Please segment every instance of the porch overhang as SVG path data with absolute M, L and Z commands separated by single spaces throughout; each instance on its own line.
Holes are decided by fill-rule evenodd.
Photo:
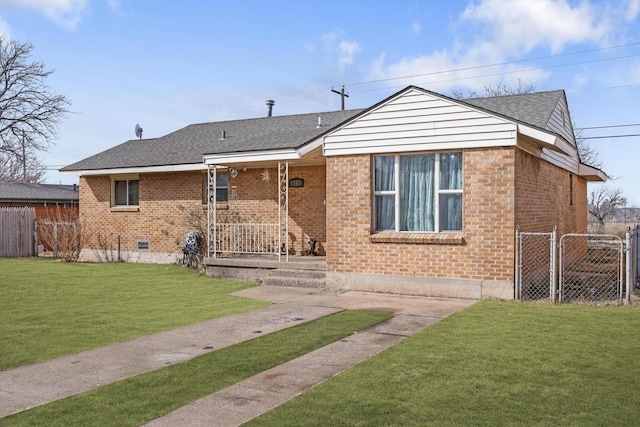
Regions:
M 203 154 L 203 166 L 218 165 L 255 168 L 258 167 L 275 167 L 281 161 L 285 161 L 298 166 L 304 166 L 324 164 L 326 160 L 322 154 L 322 139 L 319 138 L 309 143 L 297 148 L 292 148 L 273 150 L 207 154 Z
M 283 160 L 295 160 L 301 157 L 297 150 L 293 149 L 287 149 L 283 150 L 260 151 L 252 152 L 223 153 L 219 154 L 207 154 L 203 155 L 203 161 L 205 165 L 223 165 L 243 163 L 268 162 L 271 162 Z

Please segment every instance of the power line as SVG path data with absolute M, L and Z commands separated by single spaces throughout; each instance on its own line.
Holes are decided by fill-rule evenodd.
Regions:
M 520 60 L 508 61 L 498 63 L 459 68 L 412 75 L 388 78 L 354 83 L 347 85 L 352 86 L 374 83 L 384 82 L 394 80 L 404 79 L 455 72 L 472 70 L 492 67 L 539 60 L 588 53 L 606 50 L 620 48 L 640 45 L 640 42 L 629 43 L 629 44 L 593 49 L 574 52 L 523 59 Z M 611 60 L 616 59 L 625 58 L 629 56 L 626 56 L 575 63 L 567 65 L 578 65 L 586 63 Z M 551 66 L 549 67 L 539 67 L 542 68 L 554 68 L 559 66 Z M 526 71 L 535 70 L 540 68 L 525 70 Z M 638 56 L 636 55 L 628 55 L 631 56 Z
M 640 56 L 640 53 L 634 54 L 610 58 L 606 58 L 586 61 L 582 61 L 564 64 L 560 64 L 542 67 L 535 67 L 518 70 L 498 72 L 481 75 L 477 75 L 465 77 L 452 78 L 436 81 L 426 82 L 426 84 L 436 84 L 464 80 L 475 79 L 487 77 L 493 77 L 503 75 L 520 73 L 557 68 L 567 67 L 577 65 L 581 65 L 591 63 L 602 62 L 633 57 Z M 454 70 L 434 72 L 411 76 L 399 77 L 371 81 L 371 83 L 404 79 L 421 76 L 433 75 L 450 72 L 459 71 L 454 69 Z M 397 87 L 403 87 L 404 85 L 399 86 L 393 86 L 365 90 L 361 90 L 358 92 L 384 90 Z M 481 66 L 477 67 L 471 67 L 468 69 L 483 68 L 486 66 Z M 368 82 L 363 82 L 361 84 L 370 83 Z
M 575 138 L 581 140 L 599 139 L 620 138 L 635 137 L 639 137 L 640 135 L 640 134 L 628 134 L 626 135 L 613 135 L 597 136 L 585 137 Z
M 599 129 L 611 128 L 626 127 L 631 127 L 640 126 L 640 122 L 635 124 L 628 124 L 612 125 L 598 126 L 588 127 L 574 128 L 574 130 L 578 130 Z

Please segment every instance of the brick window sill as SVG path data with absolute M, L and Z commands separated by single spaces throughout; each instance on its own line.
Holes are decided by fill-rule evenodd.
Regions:
M 139 206 L 113 206 L 115 207 L 111 207 L 110 211 L 113 212 L 139 212 Z
M 464 245 L 466 242 L 463 234 L 459 233 L 407 233 L 385 232 L 369 235 L 369 239 L 371 243 L 390 243 L 413 244 L 426 244 L 449 245 Z

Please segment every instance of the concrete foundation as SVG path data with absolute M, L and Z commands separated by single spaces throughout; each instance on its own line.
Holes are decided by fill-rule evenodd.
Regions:
M 514 298 L 514 285 L 511 281 L 478 280 L 443 278 L 398 276 L 388 275 L 373 275 L 369 274 L 332 272 L 327 271 L 326 276 L 327 289 L 338 291 L 357 291 L 390 293 L 401 295 L 414 295 L 436 297 L 473 299 L 492 298 L 511 300 Z

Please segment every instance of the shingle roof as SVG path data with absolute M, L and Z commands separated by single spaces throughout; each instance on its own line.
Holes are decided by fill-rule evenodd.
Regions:
M 565 93 L 561 90 L 494 97 L 464 99 L 462 101 L 481 108 L 513 119 L 517 121 L 545 129 L 550 118 L 559 100 Z
M 60 169 L 66 171 L 158 166 L 202 163 L 202 154 L 215 154 L 298 148 L 315 139 L 345 121 L 364 110 L 351 110 L 249 119 L 207 123 L 193 124 L 159 138 L 136 140 L 131 140 Z M 318 118 L 321 118 L 322 126 L 318 128 Z M 226 138 L 220 139 L 224 131 Z
M 196 164 L 201 164 L 203 154 L 224 154 L 299 148 L 360 113 L 365 109 L 268 117 L 197 124 L 193 124 L 161 137 L 151 139 L 131 140 L 65 167 L 60 171 L 74 171 Z M 562 90 L 528 94 L 460 100 L 462 102 L 501 115 L 514 120 L 544 129 L 560 97 L 565 95 Z M 322 121 L 322 128 L 317 128 L 319 116 Z M 372 108 L 386 101 L 381 101 Z M 223 131 L 226 138 L 221 138 Z
M 22 202 L 26 201 L 51 202 L 59 202 L 78 201 L 79 197 L 76 185 L 69 185 L 39 184 L 23 183 L 16 183 L 0 182 L 0 201 L 18 201 Z

